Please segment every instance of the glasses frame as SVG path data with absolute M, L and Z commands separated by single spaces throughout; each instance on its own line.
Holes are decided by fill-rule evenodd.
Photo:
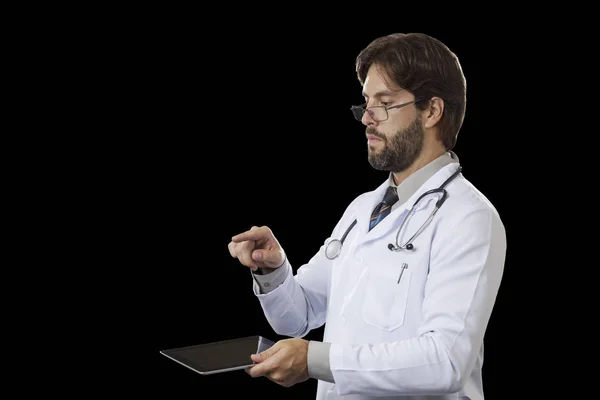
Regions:
M 356 106 L 351 106 L 351 109 L 356 120 L 361 121 L 362 123 L 362 118 L 367 111 L 372 119 L 377 122 L 381 122 L 385 121 L 389 119 L 389 115 L 388 110 L 394 109 L 398 109 L 409 105 L 415 103 L 425 100 L 426 99 L 415 99 L 415 100 L 397 105 L 388 107 L 384 106 L 373 106 L 365 109 L 366 103 Z M 373 114 L 368 111 L 376 108 L 380 108 L 385 110 L 386 115 L 386 119 L 376 120 L 373 116 Z M 361 116 L 359 119 L 355 111 L 361 110 Z

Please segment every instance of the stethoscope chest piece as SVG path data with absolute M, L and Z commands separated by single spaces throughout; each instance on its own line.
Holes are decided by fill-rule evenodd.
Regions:
M 342 243 L 341 241 L 337 239 L 332 239 L 327 245 L 325 250 L 325 254 L 328 259 L 332 260 L 338 257 L 341 252 L 342 247 Z
M 349 233 L 356 224 L 358 219 L 354 219 L 352 223 L 347 229 L 341 239 L 334 239 L 330 241 L 327 245 L 325 249 L 325 254 L 328 259 L 332 260 L 338 257 L 341 253 L 343 243 Z

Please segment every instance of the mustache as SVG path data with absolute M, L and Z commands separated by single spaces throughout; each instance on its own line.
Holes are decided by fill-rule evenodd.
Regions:
M 368 135 L 372 135 L 380 139 L 385 140 L 385 136 L 377 132 L 375 128 L 371 127 L 368 127 L 366 130 L 366 134 Z

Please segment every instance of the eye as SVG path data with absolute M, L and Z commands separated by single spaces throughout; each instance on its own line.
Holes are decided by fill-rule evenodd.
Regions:
M 382 105 L 387 107 L 393 103 L 391 102 L 381 102 Z

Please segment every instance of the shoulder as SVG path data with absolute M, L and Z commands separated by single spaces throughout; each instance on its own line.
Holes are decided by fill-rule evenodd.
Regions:
M 444 218 L 440 218 L 440 223 L 446 232 L 461 232 L 488 237 L 500 237 L 504 242 L 505 232 L 505 228 L 501 217 L 496 207 L 475 185 L 461 174 L 456 181 L 447 187 L 447 199 L 441 208 L 440 211 Z
M 448 199 L 438 211 L 440 215 L 435 226 L 431 243 L 430 268 L 440 271 L 447 267 L 464 274 L 468 271 L 503 271 L 507 247 L 507 239 L 505 227 L 496 208 L 489 199 L 468 180 L 460 176 L 455 182 L 447 187 Z
M 486 213 L 500 220 L 500 216 L 498 211 L 492 202 L 471 182 L 468 179 L 461 175 L 455 185 L 448 187 L 448 198 L 447 203 L 464 213 L 475 212 Z

